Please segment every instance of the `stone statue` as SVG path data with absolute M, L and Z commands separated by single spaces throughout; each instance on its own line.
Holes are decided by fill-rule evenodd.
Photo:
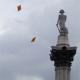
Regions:
M 64 14 L 64 10 L 62 8 L 59 13 L 61 14 L 58 16 L 58 20 L 56 25 L 60 33 L 60 35 L 67 35 L 68 33 L 68 31 L 65 25 L 66 20 L 67 16 L 65 15 Z

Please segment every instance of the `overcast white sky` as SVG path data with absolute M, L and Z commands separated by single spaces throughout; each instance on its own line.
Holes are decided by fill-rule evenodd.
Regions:
M 79 74 L 80 74 L 80 53 L 79 55 L 80 49 L 80 36 L 79 38 L 80 32 L 80 0 L 0 0 L 0 80 L 55 80 L 54 70 L 54 66 L 53 62 L 51 62 L 49 58 L 50 50 L 51 48 L 49 47 L 53 45 L 55 46 L 57 41 L 58 31 L 56 27 L 56 24 L 59 13 L 58 13 L 60 9 L 64 9 L 66 13 L 65 13 L 67 16 L 67 20 L 66 25 L 69 31 L 69 40 L 71 45 L 74 46 L 78 46 L 77 54 L 75 57 L 72 68 L 71 76 L 71 80 L 79 80 L 80 78 Z M 22 11 L 18 12 L 17 11 L 15 6 L 19 4 L 22 4 Z M 32 44 L 30 41 L 33 36 L 36 36 L 37 38 L 37 39 L 36 43 Z

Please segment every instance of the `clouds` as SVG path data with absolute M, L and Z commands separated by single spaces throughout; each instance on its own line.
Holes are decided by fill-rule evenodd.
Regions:
M 69 30 L 70 43 L 74 45 L 76 45 L 78 44 L 80 39 L 78 36 L 80 34 L 79 27 L 80 23 L 79 22 L 79 12 L 80 14 L 79 7 L 79 2 L 78 2 L 75 0 L 74 1 L 70 0 L 64 0 L 66 1 L 60 0 L 18 0 L 10 0 L 4 1 L 6 0 L 0 0 L 0 22 L 0 66 L 0 80 L 23 80 L 27 79 L 34 80 L 54 80 L 54 71 L 53 62 L 50 61 L 49 56 L 50 50 L 50 46 L 55 45 L 56 45 L 58 33 L 58 31 L 56 27 L 57 18 L 59 10 L 63 8 L 65 11 L 68 17 L 67 19 L 67 23 L 66 24 Z M 78 61 L 77 59 L 77 55 L 75 58 L 75 62 L 73 64 L 73 68 L 72 66 L 73 71 L 72 76 L 75 75 L 75 66 L 78 65 L 79 60 Z M 16 5 L 19 3 L 23 4 L 22 5 L 22 11 L 18 13 L 16 10 Z M 37 40 L 35 44 L 31 44 L 31 40 L 33 36 L 37 36 Z M 79 59 L 79 57 L 78 58 Z
M 16 80 L 45 80 L 40 77 L 32 76 L 20 75 L 18 76 L 17 76 Z

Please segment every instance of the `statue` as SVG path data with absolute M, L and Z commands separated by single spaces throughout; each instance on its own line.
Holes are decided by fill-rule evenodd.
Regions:
M 60 35 L 67 35 L 68 33 L 68 31 L 65 25 L 66 20 L 67 16 L 65 15 L 64 14 L 64 10 L 62 8 L 59 13 L 61 14 L 58 16 L 58 20 L 56 25 L 60 33 Z

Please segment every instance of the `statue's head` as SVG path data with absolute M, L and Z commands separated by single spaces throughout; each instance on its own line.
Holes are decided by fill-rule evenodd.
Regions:
M 66 12 L 62 9 L 58 12 L 62 14 Z

